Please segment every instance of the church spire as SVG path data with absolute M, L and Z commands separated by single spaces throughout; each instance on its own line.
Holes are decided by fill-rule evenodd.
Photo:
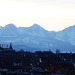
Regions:
M 9 49 L 13 50 L 11 42 L 9 48 Z

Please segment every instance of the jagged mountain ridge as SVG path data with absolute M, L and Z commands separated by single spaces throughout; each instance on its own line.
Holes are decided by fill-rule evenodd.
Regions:
M 30 27 L 19 27 L 19 30 L 21 34 L 26 34 L 32 36 L 38 37 L 42 37 L 45 38 L 49 36 L 46 35 L 49 35 L 49 32 L 38 25 L 36 24 L 35 24 Z M 48 37 L 50 38 L 50 36 Z
M 6 25 L 6 26 L 1 28 L 0 34 L 6 36 L 13 36 L 18 34 L 18 32 L 17 27 L 13 24 L 10 24 Z
M 12 43 L 13 43 L 14 48 L 19 49 L 30 50 L 34 50 L 32 51 L 37 50 L 46 50 L 50 49 L 54 51 L 56 49 L 60 49 L 62 51 L 68 51 L 66 52 L 71 51 L 75 52 L 74 51 L 75 46 L 71 44 L 70 43 L 70 42 L 65 39 L 68 39 L 69 37 L 67 35 L 68 35 L 68 31 L 66 34 L 65 33 L 66 32 L 65 28 L 63 31 L 57 32 L 52 31 L 48 31 L 44 29 L 40 26 L 37 24 L 32 25 L 34 26 L 28 27 L 17 27 L 13 24 L 9 24 L 4 27 L 0 27 L 0 42 L 3 43 L 7 44 L 11 42 Z M 66 38 L 64 39 L 65 38 L 61 38 L 62 36 L 60 35 L 63 35 L 63 36 L 64 37 Z M 64 35 L 62 34 L 65 34 L 66 35 L 65 37 Z
M 59 39 L 58 40 L 70 43 L 73 45 L 75 45 L 75 25 L 73 26 L 69 26 L 71 27 L 66 28 L 63 30 L 56 33 L 55 39 Z

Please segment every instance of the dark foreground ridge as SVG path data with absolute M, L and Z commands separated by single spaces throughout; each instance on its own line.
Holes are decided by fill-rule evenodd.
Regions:
M 21 50 L 16 52 L 14 49 L 13 51 L 12 44 L 9 44 L 11 45 L 7 48 L 2 48 L 4 47 L 0 46 L 0 75 L 75 75 L 75 53 L 70 53 L 72 52 L 68 53 L 60 53 L 60 51 L 58 50 L 56 50 L 56 53 L 51 52 L 50 50 L 48 51 L 37 51 L 33 53 L 31 52 Z

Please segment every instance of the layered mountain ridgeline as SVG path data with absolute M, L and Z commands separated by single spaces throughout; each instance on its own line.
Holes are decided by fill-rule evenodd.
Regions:
M 75 41 L 75 34 L 74 36 L 75 30 L 75 26 L 72 26 L 67 28 L 63 30 L 58 32 L 52 31 L 48 31 L 41 27 L 40 25 L 36 24 L 35 24 L 30 27 L 17 27 L 13 24 L 9 24 L 4 27 L 0 27 L 0 43 L 3 44 L 9 44 L 10 42 L 12 43 L 14 48 L 17 50 L 22 49 L 31 51 L 42 50 L 47 50 L 51 49 L 54 53 L 56 49 L 60 49 L 61 52 L 71 52 L 69 51 L 75 52 L 74 50 L 75 48 L 75 44 L 74 39 Z
M 75 25 L 73 26 L 69 26 L 71 27 L 66 28 L 63 30 L 56 33 L 56 37 L 55 38 L 59 40 L 71 43 L 73 45 L 75 45 Z

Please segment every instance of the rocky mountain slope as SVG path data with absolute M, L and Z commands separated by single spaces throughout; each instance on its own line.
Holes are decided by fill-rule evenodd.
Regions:
M 57 40 L 68 42 L 72 44 L 73 45 L 75 45 L 75 25 L 73 26 L 69 26 L 71 27 L 66 28 L 63 30 L 56 33 L 55 39 L 59 39 Z
M 4 27 L 0 27 L 0 43 L 3 44 L 9 44 L 10 42 L 12 43 L 14 48 L 17 50 L 22 49 L 31 51 L 42 50 L 47 50 L 51 49 L 54 53 L 56 49 L 60 49 L 62 53 L 63 52 L 71 52 L 69 51 L 75 52 L 74 50 L 75 48 L 75 44 L 74 39 L 75 41 L 75 34 L 74 36 L 75 30 L 75 26 L 72 26 L 61 31 L 57 32 L 52 31 L 48 31 L 42 28 L 40 25 L 36 24 L 35 24 L 30 27 L 17 27 L 13 24 L 9 24 Z

